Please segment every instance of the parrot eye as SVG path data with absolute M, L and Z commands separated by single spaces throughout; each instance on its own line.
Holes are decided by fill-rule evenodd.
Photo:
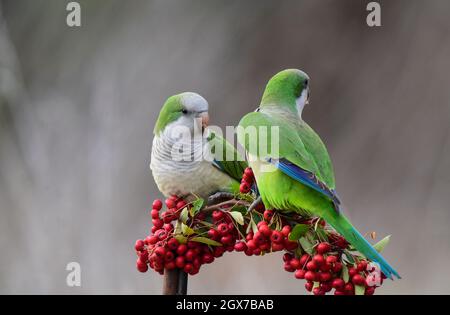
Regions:
M 188 110 L 184 109 L 182 111 L 183 114 L 187 114 L 188 112 Z
M 305 80 L 304 85 L 306 88 L 308 85 L 308 80 Z

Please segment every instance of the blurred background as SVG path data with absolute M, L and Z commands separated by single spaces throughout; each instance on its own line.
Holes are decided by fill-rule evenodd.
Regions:
M 403 276 L 402 281 L 388 282 L 376 292 L 383 294 L 450 294 L 450 228 L 450 102 L 450 1 L 381 1 L 381 27 L 369 28 L 366 23 L 366 0 L 255 1 L 219 0 L 151 1 L 80 1 L 82 27 L 66 26 L 66 0 L 2 0 L 0 6 L 0 293 L 125 294 L 160 294 L 163 278 L 153 273 L 141 274 L 135 270 L 134 240 L 146 235 L 150 226 L 148 209 L 153 198 L 160 197 L 148 167 L 154 121 L 167 96 L 184 91 L 196 91 L 208 99 L 213 123 L 222 126 L 236 124 L 242 116 L 257 107 L 266 81 L 279 70 L 295 67 L 305 70 L 311 77 L 311 102 L 303 116 L 326 142 L 335 166 L 338 190 L 347 207 L 347 213 L 362 233 L 376 231 L 380 238 L 391 233 L 393 238 L 383 254 Z M 282 269 L 281 253 L 258 258 L 232 253 L 203 268 L 199 274 L 189 280 L 189 294 L 305 294 L 303 283 Z M 82 270 L 82 287 L 73 289 L 66 286 L 66 264 L 72 261 L 80 262 Z

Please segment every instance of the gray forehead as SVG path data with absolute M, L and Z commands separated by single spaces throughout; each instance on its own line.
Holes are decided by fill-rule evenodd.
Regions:
M 196 93 L 188 92 L 181 94 L 181 103 L 183 104 L 184 108 L 188 110 L 189 111 L 195 111 L 197 112 L 208 111 L 208 102 L 200 95 Z

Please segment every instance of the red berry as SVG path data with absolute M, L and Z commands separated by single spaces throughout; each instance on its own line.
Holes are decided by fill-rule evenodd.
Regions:
M 294 272 L 295 270 L 296 269 L 292 267 L 289 263 L 285 263 L 284 266 L 285 271 L 290 272 Z
M 350 278 L 351 278 L 357 274 L 358 272 L 355 268 L 351 267 L 348 269 L 348 271 Z
M 283 256 L 283 261 L 285 262 L 290 261 L 293 257 L 293 255 L 289 253 L 285 253 Z
M 219 238 L 220 234 L 217 230 L 213 229 L 211 229 L 208 231 L 208 235 L 211 239 L 215 240 Z
M 357 270 L 361 272 L 364 271 L 366 271 L 367 267 L 367 263 L 366 261 L 363 261 L 359 262 L 357 266 Z
M 330 244 L 326 242 L 324 242 L 320 243 L 317 247 L 317 251 L 319 254 L 323 254 L 329 252 L 331 250 L 331 246 Z
M 253 177 L 254 175 L 254 174 L 251 168 L 246 168 L 244 172 L 245 175 L 249 177 Z
M 178 249 L 179 245 L 180 245 L 177 239 L 173 238 L 172 238 L 168 241 L 167 245 L 169 249 L 174 250 L 174 251 Z
M 194 250 L 193 249 L 189 249 L 185 254 L 185 259 L 188 261 L 193 261 L 194 257 L 195 259 L 196 254 Z
M 229 234 L 226 235 L 221 238 L 221 243 L 225 245 L 231 245 L 233 243 L 233 239 L 231 235 Z
M 375 287 L 368 287 L 367 289 L 366 287 L 365 294 L 366 295 L 373 295 L 375 292 Z
M 310 271 L 316 271 L 318 268 L 317 264 L 313 261 L 309 261 L 306 265 L 306 269 Z
M 221 257 L 225 251 L 224 247 L 222 246 L 218 246 L 214 248 L 214 257 Z
M 337 262 L 338 258 L 335 256 L 331 255 L 326 258 L 326 263 L 328 264 L 332 264 L 336 262 Z
M 246 250 L 247 248 L 246 244 L 243 242 L 239 242 L 234 245 L 234 249 L 238 252 L 241 252 Z
M 159 211 L 155 209 L 152 209 L 151 211 L 151 215 L 152 219 L 159 219 Z
M 301 269 L 297 270 L 296 270 L 295 274 L 295 278 L 300 279 L 305 279 L 305 277 L 306 271 L 305 271 Z
M 310 292 L 312 291 L 314 285 L 312 281 L 309 281 L 305 283 L 305 289 Z
M 265 243 L 259 245 L 259 249 L 262 251 L 269 251 L 271 247 L 271 244 L 269 242 L 265 242 Z
M 218 225 L 218 230 L 222 236 L 226 235 L 229 231 L 228 224 L 224 223 L 222 223 Z
M 288 237 L 290 232 L 291 232 L 291 227 L 288 225 L 284 225 L 281 231 L 281 234 L 282 232 L 283 236 Z
M 165 201 L 166 207 L 170 209 L 170 208 L 174 208 L 176 205 L 175 200 L 173 199 L 166 199 Z
M 319 287 L 317 287 L 313 289 L 313 294 L 316 295 L 323 295 L 326 293 Z
M 253 238 L 254 242 L 258 245 L 263 244 L 266 240 L 264 236 L 261 232 L 260 233 L 259 231 L 255 233 Z
M 319 278 L 321 282 L 327 282 L 331 280 L 332 276 L 329 272 L 321 272 Z
M 184 268 L 185 264 L 185 260 L 184 256 L 178 256 L 175 260 L 175 264 L 177 268 L 181 269 Z
M 300 263 L 299 259 L 295 258 L 294 258 L 292 259 L 291 259 L 289 263 L 290 263 L 291 266 L 295 269 L 299 269 L 300 267 Z
M 264 211 L 264 219 L 268 222 L 270 222 L 274 214 L 274 211 L 272 210 L 268 210 Z
M 256 249 L 257 247 L 257 246 L 254 240 L 251 240 L 246 243 L 248 249 L 252 251 Z
M 336 289 L 340 289 L 344 288 L 345 284 L 344 280 L 340 278 L 337 278 L 332 281 L 332 287 Z
M 319 254 L 318 254 L 313 257 L 313 261 L 319 266 L 323 265 L 325 262 L 325 260 L 323 256 Z
M 163 227 L 163 228 L 167 233 L 171 233 L 174 229 L 174 228 L 173 224 L 165 224 Z
M 167 251 L 165 254 L 165 261 L 168 262 L 173 261 L 175 257 L 173 252 L 171 251 Z
M 342 263 L 340 262 L 336 262 L 333 267 L 333 269 L 332 267 L 333 272 L 337 273 L 338 272 L 342 269 Z
M 214 212 L 213 210 L 212 217 L 215 222 L 219 221 L 224 217 L 224 213 L 223 212 L 219 210 L 215 210 Z
M 175 207 L 177 210 L 183 209 L 186 205 L 186 202 L 182 200 L 178 202 L 177 203 Z
M 358 285 L 365 285 L 366 281 L 365 278 L 358 274 L 355 274 L 352 278 L 352 280 L 353 284 Z
M 253 239 L 253 232 L 249 232 L 246 236 L 246 241 L 249 241 Z
M 203 253 L 202 261 L 204 264 L 208 264 L 213 262 L 214 260 L 214 256 L 209 253 L 205 253 L 204 255 Z
M 282 243 L 272 243 L 272 251 L 280 251 L 284 249 L 284 244 Z
M 292 251 L 298 248 L 298 243 L 296 242 L 290 241 L 287 239 L 284 240 L 284 245 L 287 250 Z
M 144 248 L 145 244 L 143 240 L 137 240 L 135 243 L 135 250 L 139 252 L 143 250 L 144 250 Z
M 306 254 L 305 254 L 300 258 L 300 262 L 301 268 L 303 268 L 309 260 L 310 259 L 310 255 Z
M 332 267 L 333 266 L 327 263 L 325 263 L 321 265 L 320 268 L 321 271 L 326 272 L 330 271 Z
M 138 271 L 144 273 L 148 270 L 148 266 L 147 263 L 144 262 L 139 259 L 138 259 L 136 263 L 136 267 Z
M 334 295 L 338 296 L 342 296 L 346 295 L 345 291 L 341 290 L 335 290 Z
M 270 237 L 272 241 L 272 242 L 276 243 L 280 243 L 284 241 L 284 239 L 283 235 L 280 231 L 274 230 L 272 233 L 271 237 Z
M 190 263 L 186 263 L 183 269 L 185 271 L 183 272 L 190 273 L 193 269 L 193 265 Z
M 188 249 L 186 245 L 184 244 L 180 244 L 177 249 L 176 251 L 179 256 L 183 255 Z
M 258 228 L 259 232 L 260 232 L 267 238 L 271 237 L 271 236 L 273 232 L 267 225 L 261 225 L 259 229 Z
M 149 255 L 148 251 L 143 251 L 139 253 L 139 258 L 141 261 L 146 263 L 147 261 L 148 263 L 148 255 Z
M 240 185 L 240 192 L 244 194 L 248 193 L 250 190 L 250 188 L 248 184 L 244 182 L 243 181 Z
M 157 247 L 154 252 L 159 258 L 164 259 L 166 252 L 165 248 L 163 247 Z
M 159 219 L 152 219 L 152 223 L 157 229 L 161 229 L 162 228 L 164 224 L 163 220 Z
M 257 248 L 253 250 L 253 255 L 257 255 L 256 256 L 261 254 L 261 249 L 259 248 Z
M 152 208 L 158 211 L 162 209 L 162 201 L 158 199 L 157 199 L 153 201 Z
M 158 230 L 155 234 L 158 238 L 160 240 L 165 240 L 167 237 L 168 236 L 166 231 L 162 229 Z
M 173 261 L 169 261 L 171 262 L 166 262 L 164 266 L 164 268 L 168 270 L 172 270 L 176 268 L 175 262 Z
M 157 236 L 153 235 L 149 236 L 147 236 L 145 242 L 150 245 L 153 245 L 157 243 L 158 241 L 159 240 Z
M 344 289 L 347 293 L 352 294 L 350 293 L 354 293 L 354 287 L 352 283 L 347 283 L 344 287 Z
M 316 273 L 312 271 L 307 271 L 305 274 L 305 279 L 308 281 L 315 281 L 316 277 Z

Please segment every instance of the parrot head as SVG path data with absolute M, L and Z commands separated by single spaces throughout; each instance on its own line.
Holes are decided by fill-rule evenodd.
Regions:
M 300 115 L 303 109 L 303 107 L 309 103 L 309 76 L 303 71 L 296 69 L 288 69 L 280 72 L 273 76 L 268 82 L 261 101 L 261 106 L 268 105 L 284 106 L 296 112 Z
M 192 132 L 196 128 L 202 128 L 202 132 L 209 122 L 208 107 L 208 102 L 203 97 L 196 93 L 188 92 L 182 93 L 169 97 L 164 104 L 161 110 L 154 129 L 154 134 L 159 135 L 168 125 L 173 126 L 177 126 L 188 127 Z

